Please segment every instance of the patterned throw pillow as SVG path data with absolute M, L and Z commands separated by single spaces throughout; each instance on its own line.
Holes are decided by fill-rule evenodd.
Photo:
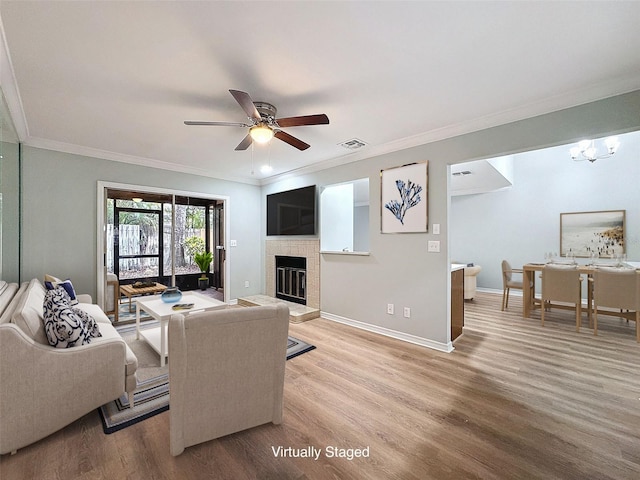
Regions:
M 47 291 L 45 295 L 43 307 L 45 328 L 45 332 L 48 340 L 51 345 L 57 348 L 68 348 L 89 343 L 93 337 L 101 336 L 97 324 L 93 318 L 85 312 L 70 305 L 70 298 L 66 290 L 62 287 L 58 287 Z
M 44 283 L 47 290 L 52 290 L 58 287 L 62 287 L 67 293 L 70 299 L 70 305 L 73 306 L 79 303 L 76 297 L 76 293 L 74 288 L 70 279 L 62 281 L 45 281 Z
M 102 336 L 99 330 L 98 324 L 93 317 L 83 310 L 79 308 L 75 307 L 70 307 L 73 311 L 81 320 L 90 338 L 96 337 L 100 337 Z

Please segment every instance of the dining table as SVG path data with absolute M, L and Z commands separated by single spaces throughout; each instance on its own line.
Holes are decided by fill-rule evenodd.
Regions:
M 546 263 L 528 263 L 523 266 L 523 285 L 531 285 L 531 288 L 523 288 L 523 318 L 530 318 L 531 313 L 535 308 L 540 308 L 542 303 L 540 299 L 535 297 L 535 291 L 536 273 L 542 271 Z M 598 267 L 607 267 L 609 268 L 617 266 L 607 264 L 597 265 L 583 265 L 577 264 L 576 268 L 579 273 L 589 279 Z M 587 308 L 589 321 L 591 322 L 593 298 L 593 291 L 589 283 L 587 283 Z M 640 275 L 640 262 L 626 262 L 625 268 L 634 268 Z M 570 265 L 570 263 L 558 263 L 561 264 Z

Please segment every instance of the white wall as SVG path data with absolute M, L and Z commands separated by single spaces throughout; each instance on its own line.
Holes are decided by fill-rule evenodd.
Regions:
M 627 253 L 629 260 L 640 260 L 640 156 L 640 131 L 618 136 L 622 144 L 619 151 L 612 157 L 591 163 L 587 161 L 577 162 L 571 160 L 568 151 L 571 144 L 515 155 L 513 160 L 514 182 L 512 187 L 491 193 L 452 197 L 450 217 L 451 257 L 463 262 L 473 262 L 483 267 L 477 278 L 479 287 L 502 290 L 500 262 L 506 258 L 516 269 L 528 262 L 544 261 L 544 252 L 560 252 L 560 213 L 605 210 L 626 210 Z M 589 259 L 577 259 L 584 263 Z
M 328 186 L 320 192 L 320 206 L 319 225 L 331 224 L 333 228 L 329 229 L 323 229 L 321 233 L 320 249 L 326 251 L 353 251 L 354 227 L 354 213 L 353 208 L 347 208 L 353 205 L 354 191 L 353 184 L 347 183 L 343 184 Z

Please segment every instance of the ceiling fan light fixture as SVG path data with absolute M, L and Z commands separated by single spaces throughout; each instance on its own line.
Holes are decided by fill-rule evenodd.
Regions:
M 253 141 L 257 142 L 262 144 L 267 143 L 273 138 L 274 134 L 273 130 L 269 127 L 263 124 L 260 124 L 255 126 L 250 129 L 250 135 Z

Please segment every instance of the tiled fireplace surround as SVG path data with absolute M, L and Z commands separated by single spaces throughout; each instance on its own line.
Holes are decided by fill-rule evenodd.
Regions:
M 306 286 L 307 294 L 306 305 L 311 308 L 320 309 L 320 283 L 319 260 L 319 240 L 310 239 L 308 240 L 279 240 L 266 240 L 265 251 L 266 293 L 268 296 L 275 297 L 275 256 L 283 256 L 302 257 L 306 258 Z

